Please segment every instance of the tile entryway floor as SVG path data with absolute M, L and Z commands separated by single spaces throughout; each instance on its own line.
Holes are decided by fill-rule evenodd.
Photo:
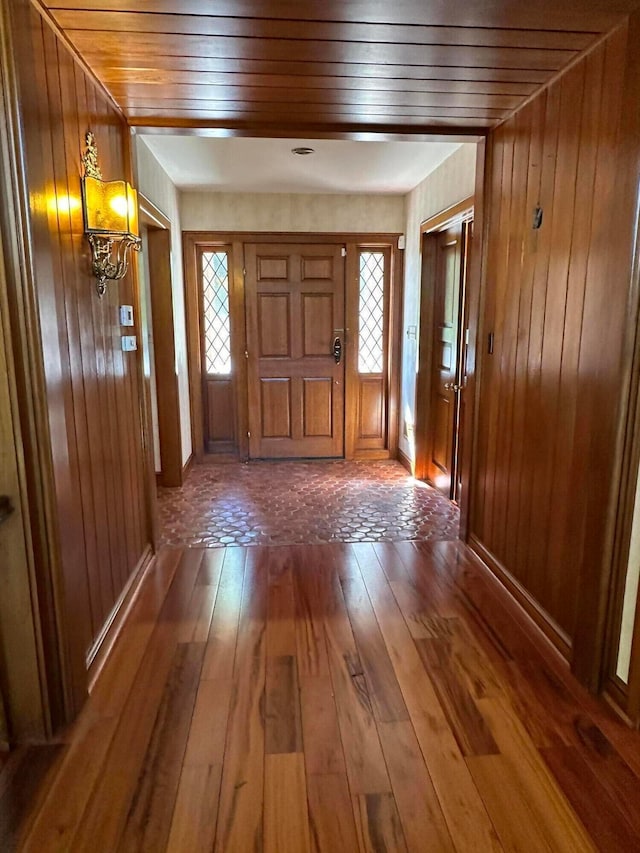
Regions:
M 246 463 L 206 463 L 192 468 L 183 487 L 176 489 L 159 489 L 159 498 L 162 544 L 173 546 L 206 546 L 261 544 L 316 544 L 330 542 L 362 542 L 443 539 L 456 539 L 458 530 L 458 509 L 434 489 L 410 477 L 402 466 L 394 461 L 359 462 L 347 461 L 304 461 L 260 462 Z

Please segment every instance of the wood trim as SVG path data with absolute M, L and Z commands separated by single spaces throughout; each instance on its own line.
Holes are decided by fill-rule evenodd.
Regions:
M 155 564 L 156 557 L 149 545 L 145 550 L 113 608 L 100 633 L 91 646 L 87 653 L 88 688 L 90 693 L 97 680 L 127 620 L 129 614 L 140 593 L 143 583 Z
M 184 482 L 184 480 L 190 471 L 193 466 L 194 460 L 194 456 L 193 451 L 183 466 L 182 473 L 182 478 Z
M 356 454 L 357 421 L 358 417 L 358 380 L 357 357 L 358 329 L 359 287 L 358 244 L 349 242 L 346 246 L 345 281 L 345 333 L 346 349 L 345 372 L 345 412 L 344 457 L 349 460 L 355 458 Z
M 412 468 L 412 463 L 410 459 L 399 446 L 397 452 L 397 458 L 400 463 L 407 471 L 411 476 L 415 476 Z
M 171 244 L 171 231 L 157 228 L 147 230 L 147 241 L 149 249 L 148 264 L 149 269 L 151 302 L 151 318 L 155 345 L 154 353 L 161 463 L 161 481 L 163 486 L 173 487 L 182 485 L 182 455 L 180 409 L 178 379 L 175 368 L 176 359 L 171 266 L 170 260 Z
M 469 537 L 468 545 L 476 556 L 501 584 L 521 610 L 536 626 L 539 630 L 566 660 L 570 660 L 571 648 L 571 640 L 550 618 L 535 600 L 510 572 L 495 558 L 475 536 L 472 532 Z
M 231 243 L 230 249 L 232 274 L 230 284 L 230 311 L 232 356 L 235 367 L 233 375 L 234 419 L 236 446 L 239 459 L 244 461 L 249 459 L 249 440 L 248 436 L 249 422 L 248 395 L 244 392 L 248 387 L 248 361 L 245 355 L 247 348 L 247 331 L 244 266 L 244 246 L 242 242 L 235 240 Z
M 159 539 L 159 525 L 156 488 L 151 393 L 150 382 L 145 378 L 142 348 L 139 348 L 136 357 L 141 416 L 140 420 L 143 437 L 145 482 L 145 504 L 147 523 L 147 535 L 153 551 L 157 550 Z M 140 319 L 142 315 L 142 302 L 140 294 L 140 271 L 137 253 L 133 253 L 131 262 L 134 317 L 138 319 L 137 325 L 138 337 L 141 330 Z M 128 180 L 135 186 L 137 182 L 137 161 L 134 155 L 134 132 L 130 130 L 125 136 L 125 165 Z M 143 196 L 144 203 L 152 204 Z
M 442 231 L 453 225 L 472 217 L 474 213 L 474 196 L 471 196 L 459 202 L 458 202 L 430 217 L 420 224 L 420 234 L 427 234 Z
M 197 253 L 200 243 L 197 232 L 183 232 L 183 279 L 184 285 L 188 367 L 192 446 L 193 452 L 196 462 L 202 462 L 204 458 L 204 435 L 203 418 L 201 344 L 198 270 L 198 258 Z
M 139 192 L 138 196 L 139 202 L 140 223 L 151 228 L 160 228 L 166 230 L 171 230 L 171 222 L 164 212 L 143 194 Z
M 392 458 L 396 456 L 399 448 L 400 410 L 402 355 L 402 313 L 404 301 L 404 250 L 399 250 L 397 239 L 392 246 L 391 253 L 392 264 L 389 301 L 389 356 L 387 402 L 387 448 Z
M 476 413 L 480 403 L 479 396 L 480 385 L 479 374 L 481 360 L 478 356 L 478 342 L 482 340 L 480 329 L 484 306 L 484 280 L 486 265 L 486 248 L 488 240 L 488 226 L 490 213 L 487 209 L 487 195 L 485 191 L 486 175 L 491 173 L 487 162 L 488 152 L 486 143 L 483 139 L 477 146 L 474 203 L 474 216 L 471 253 L 469 263 L 466 298 L 467 302 L 467 326 L 469 333 L 466 358 L 465 419 L 465 439 L 462 444 L 463 452 L 459 463 L 462 467 L 462 493 L 460 499 L 460 524 L 459 535 L 465 542 L 469 539 L 470 527 L 471 503 L 476 474 L 474 467 L 476 436 Z
M 380 245 L 389 245 L 402 235 L 397 233 L 325 232 L 282 232 L 228 231 L 183 231 L 183 238 L 185 243 L 203 245 L 218 245 L 235 241 L 242 243 L 250 242 L 271 243 L 331 243 L 341 245 L 352 243 L 363 243 L 371 246 Z
M 428 472 L 428 463 L 429 449 L 428 445 L 432 372 L 434 305 L 434 296 L 433 289 L 429 284 L 434 280 L 436 259 L 435 252 L 435 235 L 455 225 L 468 221 L 474 217 L 474 195 L 432 216 L 421 225 L 420 232 L 422 261 L 420 285 L 420 318 L 419 363 L 416 381 L 416 406 L 414 435 L 415 447 L 415 476 L 419 479 L 426 479 Z M 463 234 L 461 266 L 461 276 L 464 271 L 465 238 Z M 472 436 L 472 432 L 466 427 L 468 441 Z M 462 442 L 463 448 L 470 442 Z M 465 491 L 469 491 L 468 484 Z

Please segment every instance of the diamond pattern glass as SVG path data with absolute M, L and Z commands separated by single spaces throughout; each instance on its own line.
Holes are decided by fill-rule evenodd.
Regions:
M 202 276 L 204 319 L 205 361 L 207 374 L 227 375 L 231 373 L 228 260 L 226 251 L 202 253 Z
M 384 252 L 362 251 L 360 255 L 359 300 L 359 335 L 358 368 L 360 374 L 383 373 L 384 343 Z

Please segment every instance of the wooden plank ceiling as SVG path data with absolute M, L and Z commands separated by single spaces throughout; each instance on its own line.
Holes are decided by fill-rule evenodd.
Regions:
M 501 121 L 528 96 L 618 24 L 640 3 L 635 0 L 346 0 L 38 0 L 68 40 L 110 92 L 132 125 L 146 127 L 184 127 L 263 135 L 336 135 L 340 136 L 451 133 L 478 135 Z

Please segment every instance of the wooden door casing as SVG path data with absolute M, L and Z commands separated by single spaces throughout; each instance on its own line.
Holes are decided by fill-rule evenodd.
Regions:
M 435 276 L 433 282 L 434 307 L 430 405 L 429 447 L 427 477 L 446 497 L 451 497 L 451 488 L 455 467 L 454 453 L 456 442 L 455 436 L 457 423 L 456 410 L 458 393 L 453 388 L 458 380 L 459 321 L 463 243 L 463 227 L 461 223 L 435 235 Z
M 344 263 L 341 246 L 337 244 L 296 244 L 246 243 L 245 249 L 247 329 L 249 372 L 249 453 L 252 458 L 320 457 L 342 457 L 344 453 Z M 340 339 L 343 351 L 340 363 L 336 363 L 332 350 L 335 337 Z

